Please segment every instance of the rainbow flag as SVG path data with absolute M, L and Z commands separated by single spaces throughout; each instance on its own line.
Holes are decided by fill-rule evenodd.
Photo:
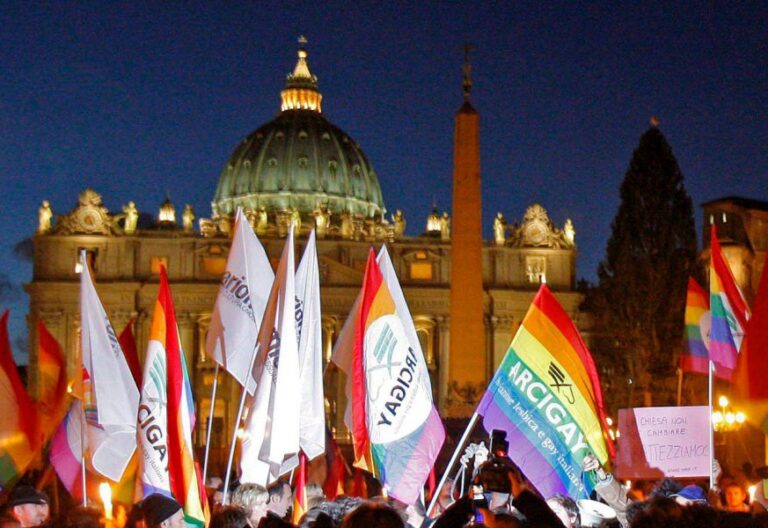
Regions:
M 498 429 L 507 431 L 510 448 L 509 455 L 539 492 L 546 498 L 558 493 L 578 499 L 588 498 L 595 485 L 594 475 L 582 475 L 582 459 L 591 451 L 605 466 L 613 455 L 613 447 L 607 435 L 603 399 L 596 369 L 592 358 L 573 323 L 546 285 L 542 285 L 476 411 L 483 417 L 483 425 L 487 431 Z
M 187 526 L 204 526 L 206 521 L 204 511 L 204 499 L 196 464 L 193 457 L 192 432 L 195 425 L 194 406 L 188 372 L 179 336 L 171 293 L 165 268 L 161 265 L 158 297 L 155 305 L 149 341 L 156 342 L 166 352 L 167 372 L 167 386 L 168 468 L 171 492 L 174 497 L 182 506 Z
M 689 278 L 685 314 L 685 332 L 687 340 L 687 346 L 680 357 L 680 367 L 683 372 L 704 374 L 708 374 L 708 366 L 709 358 L 708 343 L 711 320 L 709 306 L 709 298 L 706 292 L 693 278 Z
M 716 375 L 731 382 L 736 366 L 738 353 L 750 314 L 748 306 L 742 293 L 739 289 L 729 266 L 723 255 L 716 233 L 716 228 L 712 224 L 710 251 L 711 255 L 710 274 L 710 291 L 711 325 L 709 345 L 710 358 L 715 365 Z
M 43 441 L 51 437 L 67 413 L 70 403 L 70 399 L 67 394 L 67 370 L 63 351 L 60 345 L 49 331 L 42 320 L 38 320 L 37 328 L 38 332 L 38 366 L 40 374 L 39 387 L 37 403 L 40 421 L 40 425 Z
M 378 264 L 374 252 L 370 250 L 357 310 L 349 316 L 356 318 L 352 364 L 352 426 L 355 466 L 373 473 L 386 487 L 390 496 L 408 504 L 416 503 L 444 441 L 445 433 L 439 416 L 433 404 L 428 371 L 422 354 L 411 346 L 404 323 L 405 308 L 398 309 L 398 304 Z
M 36 409 L 25 388 L 20 377 L 12 354 L 7 325 L 9 315 L 7 309 L 0 318 L 0 489 L 12 486 L 24 472 L 35 457 L 40 444 L 40 439 Z

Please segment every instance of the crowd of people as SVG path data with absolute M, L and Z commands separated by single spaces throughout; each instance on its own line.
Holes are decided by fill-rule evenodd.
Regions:
M 584 472 L 594 472 L 597 481 L 591 501 L 578 501 L 563 495 L 541 497 L 510 460 L 504 467 L 504 476 L 479 468 L 464 494 L 450 478 L 442 485 L 429 516 L 422 502 L 408 506 L 388 498 L 380 488 L 369 486 L 370 498 L 341 495 L 332 500 L 327 499 L 321 486 L 313 483 L 305 485 L 306 512 L 298 522 L 298 528 L 559 528 L 604 527 L 637 528 L 674 526 L 695 528 L 744 527 L 768 527 L 768 515 L 760 481 L 757 501 L 746 491 L 751 479 L 757 479 L 749 469 L 730 475 L 718 475 L 718 487 L 709 490 L 701 483 L 683 483 L 670 479 L 653 482 L 636 482 L 629 488 L 603 469 L 595 457 L 587 456 L 584 460 Z M 0 519 L 0 528 L 60 527 L 65 528 L 181 528 L 186 526 L 181 505 L 174 499 L 158 494 L 150 495 L 129 508 L 118 504 L 108 520 L 100 508 L 79 506 L 71 508 L 52 520 L 49 496 L 31 485 L 19 484 L 7 494 Z M 289 483 L 281 480 L 266 488 L 256 484 L 233 485 L 226 497 L 221 487 L 209 489 L 209 500 L 212 510 L 209 528 L 297 528 L 291 521 L 295 494 Z

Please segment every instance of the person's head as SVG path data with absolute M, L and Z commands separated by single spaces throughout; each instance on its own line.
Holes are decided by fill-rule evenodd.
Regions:
M 142 500 L 142 510 L 144 514 L 145 524 L 146 528 L 185 528 L 183 512 L 180 504 L 172 498 L 159 494 L 153 494 Z
M 125 528 L 146 528 L 144 513 L 142 508 L 143 506 L 143 501 L 138 501 L 140 502 L 135 503 L 128 514 L 126 519 Z
M 34 487 L 27 485 L 19 485 L 12 490 L 6 505 L 7 509 L 10 514 L 19 524 L 22 528 L 38 526 L 44 524 L 48 519 L 49 514 L 48 499 L 46 494 L 36 491 Z
M 305 489 L 307 501 L 307 510 L 325 501 L 326 499 L 323 487 L 316 483 L 308 483 L 305 485 Z
M 269 497 L 268 510 L 281 518 L 285 518 L 292 504 L 292 493 L 290 485 L 284 481 L 278 481 L 270 485 L 268 489 Z
M 209 528 L 250 528 L 253 526 L 250 521 L 246 510 L 238 506 L 225 506 L 212 516 Z
M 268 510 L 267 508 L 269 501 L 269 493 L 265 488 L 257 484 L 248 483 L 250 484 L 242 484 L 233 492 L 232 499 L 232 504 L 245 510 L 252 525 L 257 526 L 262 517 L 266 515 Z
M 404 528 L 404 522 L 400 515 L 392 508 L 382 503 L 375 503 L 367 501 L 346 515 L 342 521 L 340 528 Z
M 745 499 L 747 498 L 747 494 L 743 486 L 736 482 L 731 482 L 725 487 L 724 492 L 726 507 L 726 509 L 733 510 L 740 510 L 744 508 Z
M 547 504 L 560 520 L 566 528 L 580 528 L 580 515 L 578 507 L 575 501 L 571 498 L 561 494 L 557 494 L 550 497 L 546 500 Z
M 101 528 L 101 512 L 96 508 L 79 506 L 69 511 L 65 517 L 63 527 L 66 528 Z

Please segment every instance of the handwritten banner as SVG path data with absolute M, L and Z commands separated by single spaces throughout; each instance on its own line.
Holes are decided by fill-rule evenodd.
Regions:
M 710 441 L 708 408 L 704 406 L 689 406 L 687 407 L 650 407 L 630 409 L 620 409 L 619 414 L 619 435 L 615 465 L 615 473 L 619 479 L 655 479 L 665 477 L 706 477 L 709 473 L 709 451 Z

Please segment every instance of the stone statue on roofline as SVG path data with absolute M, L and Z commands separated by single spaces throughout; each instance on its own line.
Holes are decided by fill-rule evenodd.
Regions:
M 189 233 L 193 232 L 194 228 L 195 213 L 193 208 L 190 204 L 186 204 L 182 216 L 183 224 L 183 228 L 184 232 Z
M 122 210 L 125 215 L 124 220 L 124 228 L 123 230 L 126 235 L 132 235 L 136 232 L 139 213 L 133 201 L 129 201 L 127 205 L 123 206 Z
M 330 222 L 330 217 L 331 213 L 330 210 L 325 210 L 320 206 L 313 211 L 313 215 L 315 220 L 315 226 L 316 234 L 319 239 L 325 238 L 327 234 Z
M 506 241 L 506 222 L 502 213 L 498 211 L 494 221 L 494 241 L 497 246 L 504 246 Z
M 399 239 L 403 237 L 405 232 L 406 225 L 406 221 L 404 215 L 402 211 L 398 209 L 392 216 L 392 220 L 394 228 L 394 237 Z
M 38 225 L 37 234 L 44 234 L 50 231 L 51 227 L 51 221 L 53 214 L 48 200 L 43 200 L 41 205 L 38 211 Z
M 451 220 L 447 212 L 443 212 L 443 213 L 440 219 L 440 231 L 442 240 L 450 240 L 450 224 Z

